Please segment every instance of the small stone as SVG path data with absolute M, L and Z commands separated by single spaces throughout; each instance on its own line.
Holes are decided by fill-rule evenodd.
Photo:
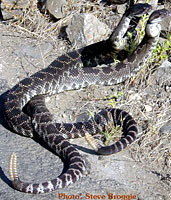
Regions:
M 152 6 L 153 10 L 156 9 L 157 5 L 158 7 L 158 0 L 151 0 L 153 1 L 148 1 L 148 4 Z M 139 0 L 135 3 L 146 3 L 146 1 L 144 0 Z
M 129 97 L 129 99 L 130 101 L 135 100 L 141 100 L 142 99 L 140 95 L 137 93 L 135 94 L 131 94 Z
M 166 60 L 161 64 L 160 69 L 162 67 L 169 68 L 171 71 L 171 62 L 170 62 L 167 60 Z
M 48 96 L 46 96 L 45 101 L 45 103 L 48 103 L 50 101 L 50 97 Z
M 164 85 L 165 87 L 166 92 L 169 94 L 171 90 L 171 81 L 170 77 L 171 71 L 171 62 L 170 62 L 167 60 L 166 59 L 158 69 L 157 67 L 157 69 L 154 75 L 155 75 L 156 84 L 157 83 L 161 85 L 161 86 Z
M 161 135 L 164 133 L 169 133 L 167 134 L 171 133 L 171 121 L 168 121 L 167 123 L 160 128 L 159 133 Z
M 112 4 L 122 4 L 126 3 L 127 0 L 119 0 L 121 1 L 115 0 L 102 0 L 105 1 L 110 2 Z
M 101 41 L 105 39 L 109 36 L 111 32 L 107 25 L 99 21 L 93 14 L 85 13 L 83 14 L 76 14 L 72 17 L 71 21 L 66 30 L 68 37 L 72 44 L 75 48 L 80 48 L 97 42 Z
M 89 114 L 86 112 L 79 114 L 76 119 L 76 122 L 81 122 L 88 121 L 90 118 L 90 114 Z
M 7 80 L 3 79 L 0 79 L 0 93 L 2 93 L 8 89 L 8 87 Z
M 1 4 L 2 13 L 3 17 L 3 19 L 8 20 L 12 18 L 16 15 L 17 16 L 22 16 L 23 12 L 22 14 L 22 9 L 24 9 L 28 7 L 30 3 L 30 1 L 28 0 L 24 0 L 20 1 L 16 0 L 3 0 Z
M 148 105 L 144 105 L 146 113 L 147 112 L 151 112 L 152 111 L 152 107 Z
M 2 72 L 4 68 L 4 65 L 0 63 L 0 72 Z
M 64 17 L 64 14 L 63 9 L 66 4 L 66 0 L 47 0 L 45 4 L 45 9 L 47 9 L 50 14 L 56 18 L 59 19 Z
M 22 10 L 22 8 L 26 8 L 29 4 L 29 0 L 24 0 L 20 1 L 16 0 L 3 0 L 2 3 L 2 7 L 14 8 L 12 7 L 16 8 L 14 7 L 19 7 L 20 9 L 20 6 Z
M 117 13 L 121 14 L 122 15 L 125 13 L 126 9 L 126 4 L 122 5 L 117 5 Z

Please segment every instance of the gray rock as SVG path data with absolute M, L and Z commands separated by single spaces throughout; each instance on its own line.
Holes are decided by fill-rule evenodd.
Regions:
M 20 1 L 16 0 L 3 0 L 1 4 L 3 18 L 6 20 L 13 18 L 14 15 L 20 15 L 21 17 L 22 13 L 22 9 L 28 7 L 30 2 L 29 0 L 24 0 Z
M 3 79 L 0 79 L 0 93 L 1 93 L 5 92 L 8 88 L 7 80 Z
M 64 15 L 63 9 L 66 4 L 66 0 L 47 0 L 45 4 L 45 9 L 47 9 L 50 14 L 56 18 L 59 19 L 65 16 Z
M 126 5 L 128 4 L 123 4 L 125 5 L 117 5 L 117 13 L 121 14 L 122 16 L 124 14 L 126 10 Z
M 171 27 L 171 21 L 169 16 L 168 18 L 164 20 L 161 24 L 162 28 L 162 30 L 166 31 L 166 33 L 169 33 L 171 30 L 170 31 Z
M 128 0 L 119 0 L 121 1 L 115 0 L 103 0 L 100 2 L 110 2 L 112 4 L 123 4 Z
M 171 84 L 171 75 L 170 77 L 171 71 L 171 63 L 167 60 L 165 60 L 162 64 L 157 70 L 155 74 L 156 80 L 159 82 L 168 83 L 170 82 Z
M 90 114 L 88 114 L 88 111 L 87 113 L 86 111 L 81 113 L 77 116 L 76 121 L 77 122 L 81 122 L 88 121 L 90 118 Z
M 103 40 L 107 38 L 111 32 L 109 28 L 105 24 L 101 22 L 92 14 L 85 13 L 85 14 L 74 14 L 66 30 L 68 37 L 72 44 L 75 48 L 80 48 Z
M 53 46 L 49 43 L 44 43 L 38 46 L 28 45 L 23 45 L 18 48 L 15 52 L 16 55 L 17 53 L 17 56 L 22 57 L 26 56 L 34 58 L 39 59 L 43 57 L 50 52 L 53 48 Z
M 148 5 L 149 3 L 151 5 L 153 9 L 156 9 L 158 4 L 158 0 L 154 0 L 152 1 L 148 1 Z M 136 1 L 136 3 L 147 3 L 147 1 L 145 0 L 140 0 Z
M 171 133 L 171 121 L 168 121 L 167 123 L 160 128 L 159 133 L 161 135 L 164 133 L 169 133 L 167 134 Z
M 28 0 L 24 0 L 20 1 L 16 0 L 3 0 L 2 3 L 3 6 L 7 6 L 12 8 L 13 6 L 20 7 L 27 7 L 28 6 L 30 1 Z

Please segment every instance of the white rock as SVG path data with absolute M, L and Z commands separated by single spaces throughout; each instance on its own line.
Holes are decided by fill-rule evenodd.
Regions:
M 75 48 L 79 48 L 98 42 L 108 38 L 111 32 L 107 25 L 101 22 L 92 14 L 88 13 L 84 13 L 84 14 L 74 14 L 66 30 L 68 37 L 72 44 Z
M 138 93 L 134 94 L 136 93 L 132 94 L 129 96 L 129 100 L 131 101 L 134 100 L 141 100 L 142 99 L 140 95 Z
M 148 105 L 144 105 L 146 113 L 147 112 L 151 112 L 152 111 L 152 107 Z
M 64 14 L 63 9 L 66 4 L 66 0 L 47 0 L 45 4 L 45 9 L 47 9 L 51 15 L 58 19 L 62 18 L 63 16 L 64 18 Z

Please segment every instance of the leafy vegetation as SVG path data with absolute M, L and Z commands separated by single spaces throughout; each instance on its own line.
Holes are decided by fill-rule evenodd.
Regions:
M 105 99 L 103 100 L 108 100 L 108 102 L 109 100 L 108 105 L 110 105 L 113 109 L 117 103 L 117 99 L 123 96 L 124 93 L 120 91 L 120 92 L 114 94 L 103 98 Z
M 169 51 L 171 51 L 171 34 L 169 34 L 168 39 L 165 39 L 163 43 L 158 42 L 158 45 L 157 43 L 156 47 L 153 52 L 152 59 L 151 57 L 150 62 L 155 62 L 155 65 L 158 65 L 156 66 L 160 65 L 163 60 L 167 59 L 169 55 Z

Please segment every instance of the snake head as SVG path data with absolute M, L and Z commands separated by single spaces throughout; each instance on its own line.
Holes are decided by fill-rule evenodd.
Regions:
M 154 37 L 152 38 L 159 36 L 160 34 L 161 29 L 161 25 L 158 23 L 160 22 L 165 19 L 165 18 L 169 16 L 169 11 L 165 9 L 160 9 L 162 10 L 157 10 L 153 12 L 150 16 L 146 26 L 146 34 L 150 37 Z
M 130 7 L 126 13 L 127 17 L 130 17 L 128 16 L 132 17 L 136 16 L 137 17 L 141 17 L 143 15 L 148 13 L 152 8 L 152 6 L 146 3 L 139 3 L 137 4 L 136 4 L 131 7 Z
M 167 9 L 159 9 L 161 10 L 156 10 L 151 14 L 149 18 L 148 23 L 153 24 L 154 23 L 158 23 L 162 21 L 164 19 L 170 15 L 171 15 Z

